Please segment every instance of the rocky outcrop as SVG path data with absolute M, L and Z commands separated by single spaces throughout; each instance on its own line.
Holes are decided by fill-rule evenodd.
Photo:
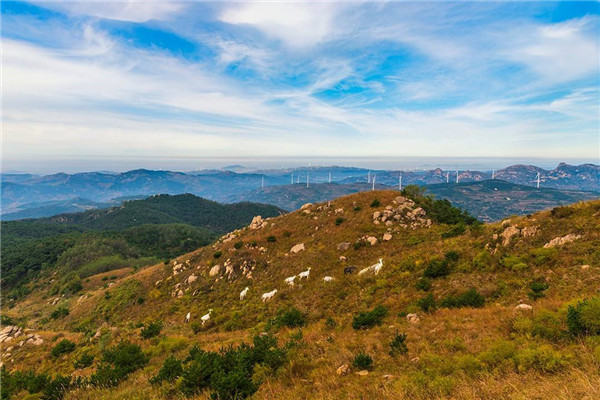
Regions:
M 393 202 L 393 205 L 387 205 L 383 211 L 375 211 L 373 214 L 373 223 L 377 225 L 382 224 L 389 226 L 397 225 L 404 228 L 416 229 L 420 227 L 431 227 L 432 221 L 426 217 L 426 211 L 420 207 L 415 207 L 415 203 L 411 200 L 401 196 L 397 196 Z
M 520 235 L 520 231 L 517 227 L 508 225 L 500 235 L 502 238 L 502 246 L 506 246 L 510 244 L 513 238 L 517 237 Z M 503 225 L 504 227 L 504 222 Z
M 345 251 L 349 249 L 351 245 L 351 243 L 349 242 L 342 242 L 337 245 L 337 250 L 340 251 Z
M 383 241 L 390 241 L 392 239 L 392 235 L 389 233 L 385 233 L 383 236 Z
M 294 245 L 290 250 L 290 253 L 295 254 L 300 253 L 298 252 L 303 251 L 305 250 L 305 246 L 304 243 Z
M 13 325 L 8 325 L 4 327 L 3 327 L 1 331 L 0 332 L 0 343 L 7 343 L 11 341 L 15 338 L 17 338 L 23 334 L 23 332 L 21 328 L 17 326 Z
M 267 222 L 259 215 L 254 217 L 250 225 L 249 224 L 249 229 L 253 230 L 260 229 L 266 226 Z
M 542 247 L 546 248 L 557 247 L 572 242 L 581 238 L 583 236 L 576 234 L 568 234 L 568 235 L 561 237 L 557 237 L 553 239 L 549 242 Z
M 406 315 L 407 322 L 411 323 L 412 324 L 416 324 L 420 322 L 420 318 L 418 314 L 412 313 Z
M 338 375 L 345 375 L 349 373 L 350 369 L 348 364 L 344 364 L 337 368 L 336 373 Z

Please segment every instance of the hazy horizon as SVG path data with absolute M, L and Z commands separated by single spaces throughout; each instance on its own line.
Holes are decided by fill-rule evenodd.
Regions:
M 150 161 L 144 158 L 125 160 L 92 160 L 62 159 L 53 163 L 47 160 L 9 160 L 10 167 L 5 166 L 7 160 L 3 161 L 2 173 L 24 173 L 43 175 L 58 173 L 112 172 L 119 173 L 137 169 L 164 170 L 183 172 L 190 172 L 205 169 L 222 169 L 229 166 L 239 165 L 251 171 L 257 169 L 304 168 L 308 166 L 318 167 L 322 166 L 329 167 L 335 166 L 395 170 L 428 170 L 439 168 L 446 170 L 475 170 L 488 171 L 494 169 L 499 169 L 518 164 L 533 165 L 546 169 L 554 169 L 559 163 L 564 162 L 571 165 L 591 164 L 600 165 L 600 160 L 582 159 L 522 158 L 460 157 L 278 157 L 232 158 L 215 157 L 199 159 L 162 159 Z

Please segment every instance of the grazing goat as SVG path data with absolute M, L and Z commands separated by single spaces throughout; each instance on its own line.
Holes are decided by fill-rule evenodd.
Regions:
M 344 274 L 351 274 L 358 268 L 355 266 L 349 266 L 344 268 Z
M 247 287 L 242 291 L 240 293 L 240 301 L 243 301 L 245 298 L 249 290 L 249 287 Z
M 294 285 L 294 281 L 296 277 L 296 275 L 289 277 L 284 280 L 285 282 L 288 286 L 293 287 Z
M 209 309 L 208 313 L 205 315 L 201 317 L 202 323 L 203 326 L 210 318 L 210 314 L 211 314 L 213 310 L 211 309 Z
M 333 277 L 329 276 L 325 276 L 323 279 L 323 281 L 327 282 L 331 282 L 335 279 Z
M 301 272 L 299 275 L 299 279 L 305 278 L 309 279 L 307 278 L 309 277 L 311 268 L 310 267 L 305 271 Z
M 274 289 L 273 291 L 265 293 L 262 296 L 262 302 L 265 302 L 269 300 L 274 297 L 274 296 L 277 292 L 277 289 Z
M 191 318 L 191 314 L 192 313 L 188 312 L 185 318 L 185 322 L 188 323 L 189 323 Z

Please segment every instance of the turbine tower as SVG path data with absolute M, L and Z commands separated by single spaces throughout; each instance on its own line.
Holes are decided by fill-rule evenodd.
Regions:
M 372 180 L 372 189 L 374 192 L 375 188 L 375 184 L 376 176 L 374 173 Z
M 447 171 L 446 176 L 446 183 L 449 183 L 449 171 Z
M 329 172 L 329 176 L 328 183 L 331 183 L 331 172 Z
M 493 169 L 492 172 L 492 179 L 495 179 L 495 169 Z
M 371 176 L 370 171 L 369 169 L 367 179 L 367 183 L 371 183 Z
M 456 173 L 456 182 L 458 185 L 459 181 L 459 172 L 457 168 Z
M 399 190 L 402 191 L 402 176 L 400 173 L 399 178 Z
M 541 176 L 539 171 L 536 176 L 536 180 L 535 178 L 536 184 L 536 188 L 540 189 L 540 184 Z
M 261 188 L 264 188 L 264 175 L 261 179 Z
M 292 171 L 291 178 L 291 183 L 293 186 L 294 182 L 294 174 Z
M 309 186 L 309 173 L 307 169 L 306 187 L 308 188 Z

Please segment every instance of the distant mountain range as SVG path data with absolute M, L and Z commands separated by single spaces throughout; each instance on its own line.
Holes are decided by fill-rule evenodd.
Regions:
M 238 172 L 227 170 L 206 170 L 190 172 L 155 171 L 142 169 L 119 173 L 103 173 L 97 172 L 70 174 L 61 173 L 44 176 L 25 174 L 2 174 L 2 219 L 50 216 L 60 212 L 75 211 L 85 208 L 99 208 L 105 203 L 118 204 L 120 198 L 130 196 L 145 197 L 157 194 L 178 194 L 189 193 L 219 202 L 226 202 L 265 197 L 260 191 L 280 191 L 276 186 L 287 186 L 289 192 L 278 197 L 276 204 L 290 211 L 303 201 L 302 190 L 308 178 L 311 187 L 322 192 L 320 197 L 313 193 L 308 197 L 331 198 L 359 191 L 361 183 L 367 188 L 368 176 L 374 176 L 378 185 L 397 187 L 401 175 L 404 187 L 409 184 L 426 185 L 456 182 L 456 171 L 446 171 L 439 168 L 426 171 L 409 171 L 369 170 L 362 168 L 337 166 L 288 169 L 273 169 L 248 172 L 240 165 L 228 166 Z M 582 191 L 600 191 L 600 166 L 592 164 L 573 166 L 561 163 L 552 171 L 529 165 L 516 165 L 495 171 L 458 171 L 458 183 L 481 182 L 493 177 L 515 184 L 534 186 L 539 172 L 541 188 Z M 314 186 L 330 182 L 351 186 Z

